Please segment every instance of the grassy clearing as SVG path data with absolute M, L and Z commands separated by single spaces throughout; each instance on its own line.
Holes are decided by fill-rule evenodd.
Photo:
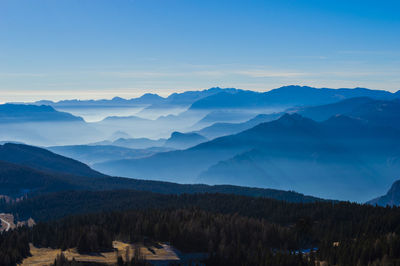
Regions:
M 127 257 L 132 258 L 136 247 L 140 249 L 140 253 L 144 259 L 151 261 L 162 261 L 166 260 L 171 261 L 178 261 L 179 259 L 172 247 L 166 244 L 160 244 L 156 246 L 144 246 L 141 244 L 129 244 L 118 241 L 114 241 L 113 244 L 115 251 L 111 252 L 105 252 L 93 254 L 79 254 L 75 248 L 63 251 L 64 254 L 67 259 L 72 260 L 74 257 L 76 261 L 93 262 L 108 264 L 112 265 L 116 263 L 118 256 L 120 256 L 125 260 Z M 44 266 L 53 263 L 58 254 L 62 253 L 61 249 L 37 248 L 30 244 L 30 248 L 32 256 L 28 258 L 26 258 L 20 266 Z

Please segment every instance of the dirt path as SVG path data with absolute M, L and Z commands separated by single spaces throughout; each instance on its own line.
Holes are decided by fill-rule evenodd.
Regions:
M 7 228 L 3 231 L 8 231 L 9 230 L 11 226 L 10 223 L 5 220 L 1 218 L 0 219 L 0 220 L 6 224 L 7 224 Z

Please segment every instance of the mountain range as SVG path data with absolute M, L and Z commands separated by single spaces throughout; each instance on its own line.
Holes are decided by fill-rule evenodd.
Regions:
M 165 98 L 152 94 L 146 94 L 141 97 L 127 100 L 117 97 L 110 100 L 69 100 L 57 102 L 42 101 L 31 104 L 10 104 L 0 105 L 0 139 L 28 143 L 45 146 L 72 145 L 90 143 L 106 140 L 117 132 L 124 132 L 125 138 L 129 136 L 133 138 L 151 138 L 156 139 L 169 137 L 173 131 L 186 132 L 197 132 L 216 123 L 242 123 L 261 114 L 281 113 L 288 108 L 292 111 L 297 108 L 300 114 L 303 108 L 319 105 L 333 104 L 339 101 L 357 97 L 368 97 L 374 100 L 392 100 L 400 97 L 400 93 L 391 93 L 386 91 L 362 89 L 332 89 L 295 86 L 286 86 L 266 92 L 259 92 L 231 89 L 213 88 L 201 91 L 191 91 L 173 94 Z M 68 114 L 66 110 L 84 117 L 88 113 L 95 115 L 101 112 L 116 114 L 121 117 L 111 116 L 101 121 L 87 123 L 79 116 Z M 218 134 L 202 135 L 209 138 L 241 132 L 242 127 Z M 248 125 L 242 128 L 249 129 Z
M 29 197 L 63 191 L 79 191 L 130 190 L 150 191 L 163 194 L 204 193 L 218 193 L 233 194 L 257 197 L 263 197 L 279 199 L 284 199 L 291 202 L 310 202 L 323 200 L 315 197 L 306 196 L 296 192 L 267 189 L 234 186 L 230 185 L 222 186 L 213 186 L 200 184 L 196 185 L 184 185 L 168 182 L 150 181 L 108 176 L 100 173 L 80 162 L 51 152 L 42 148 L 19 144 L 5 144 L 0 146 L 0 195 L 4 195 L 10 197 L 20 197 L 25 195 Z
M 211 109 L 215 110 L 228 109 L 240 109 L 249 108 L 253 109 L 262 108 L 274 108 L 278 107 L 283 108 L 288 108 L 294 106 L 306 106 L 327 104 L 336 102 L 342 100 L 357 97 L 368 97 L 381 100 L 388 100 L 400 97 L 399 93 L 395 93 L 379 90 L 372 90 L 363 88 L 345 89 L 347 88 L 340 89 L 318 88 L 303 86 L 286 86 L 265 92 L 243 91 L 238 91 L 234 93 L 223 92 L 206 97 L 193 103 L 190 109 L 194 110 L 199 109 Z
M 328 119 L 333 116 L 340 115 L 345 115 L 373 123 L 378 126 L 385 126 L 398 127 L 398 123 L 395 122 L 400 120 L 400 99 L 387 100 L 387 101 L 374 99 L 366 97 L 357 97 L 343 100 L 330 104 L 302 107 L 291 108 L 286 111 L 289 113 L 296 113 L 320 122 Z M 240 123 L 215 123 L 210 126 L 203 128 L 196 132 L 210 139 L 222 136 L 238 133 L 248 129 L 260 123 L 267 122 L 277 119 L 285 113 L 280 111 L 279 113 L 263 114 L 258 115 L 248 121 Z
M 143 158 L 148 157 L 157 153 L 180 149 L 185 149 L 199 144 L 208 141 L 208 139 L 196 133 L 187 133 L 173 132 L 170 138 L 154 140 L 145 138 L 139 139 L 127 139 L 121 138 L 114 141 L 105 141 L 88 145 L 75 145 L 53 146 L 46 148 L 54 152 L 83 162 L 90 165 L 104 162 L 114 160 Z
M 161 153 L 142 159 L 113 161 L 95 165 L 95 169 L 116 175 L 159 180 L 173 180 L 177 182 L 198 182 L 214 184 L 230 184 L 291 189 L 328 198 L 347 199 L 361 201 L 367 200 L 367 195 L 379 195 L 386 184 L 392 182 L 400 166 L 398 158 L 400 145 L 399 132 L 396 128 L 384 128 L 377 126 L 373 120 L 366 121 L 341 115 L 333 117 L 323 122 L 317 122 L 296 114 L 286 114 L 277 120 L 260 124 L 250 129 L 237 134 L 218 138 L 185 150 Z
M 10 104 L 1 105 L 4 111 L 0 123 L 0 137 L 5 140 L 50 146 L 56 151 L 91 164 L 97 170 L 113 175 L 188 183 L 229 184 L 290 189 L 321 197 L 364 201 L 374 196 L 382 195 L 386 185 L 393 182 L 398 168 L 399 143 L 400 94 L 359 88 L 353 89 L 320 89 L 296 86 L 287 86 L 266 92 L 259 92 L 217 88 L 196 92 L 179 93 L 163 98 L 150 94 L 131 101 L 155 110 L 164 103 L 169 108 L 184 107 L 188 109 L 178 114 L 163 115 L 154 120 L 137 116 L 109 117 L 99 122 L 87 123 L 79 117 L 60 111 L 55 107 L 42 105 Z M 130 105 L 123 98 L 114 98 L 112 102 Z M 71 103 L 89 108 L 90 104 L 85 105 L 79 101 Z M 89 101 L 94 106 L 102 101 Z M 355 189 L 365 191 L 364 196 Z M 95 143 L 90 145 L 78 145 L 74 144 Z M 163 99 L 170 99 L 168 104 Z M 15 164 L 20 162 L 6 161 Z

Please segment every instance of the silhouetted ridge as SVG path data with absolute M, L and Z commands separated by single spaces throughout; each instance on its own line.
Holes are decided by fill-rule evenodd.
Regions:
M 369 204 L 383 206 L 399 206 L 400 204 L 400 180 L 397 180 L 399 181 L 394 182 L 389 190 L 385 195 L 372 200 L 367 202 Z
M 103 177 L 104 175 L 92 169 L 86 165 L 78 161 L 56 154 L 44 149 L 28 145 L 7 143 L 3 145 L 0 145 L 0 160 L 12 163 L 14 163 L 40 170 L 60 173 L 64 173 L 90 177 Z
M 188 148 L 194 146 L 203 142 L 207 141 L 207 139 L 199 134 L 195 133 L 189 133 L 173 132 L 170 138 L 165 142 L 165 146 L 167 147 L 178 148 Z

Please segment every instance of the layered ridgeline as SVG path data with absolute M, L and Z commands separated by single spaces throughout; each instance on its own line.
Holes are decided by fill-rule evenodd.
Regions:
M 192 91 L 173 94 L 166 98 L 159 97 L 158 95 L 148 94 L 138 98 L 128 100 L 120 98 L 115 98 L 111 100 L 94 100 L 84 101 L 74 100 L 57 102 L 43 101 L 34 104 L 38 106 L 26 105 L 18 105 L 22 109 L 27 108 L 20 117 L 14 117 L 10 111 L 3 112 L 0 127 L 9 129 L 1 131 L 0 139 L 48 146 L 53 145 L 66 145 L 91 143 L 106 140 L 115 140 L 116 132 L 120 132 L 124 138 L 167 138 L 175 131 L 183 132 L 196 131 L 216 123 L 236 123 L 243 122 L 260 114 L 267 114 L 301 106 L 311 106 L 334 103 L 341 100 L 356 97 L 368 97 L 379 100 L 397 99 L 400 95 L 384 91 L 361 89 L 318 89 L 309 87 L 289 86 L 262 93 L 242 90 L 214 88 L 202 91 Z M 35 108 L 52 110 L 45 115 L 31 110 Z M 83 116 L 87 118 L 98 117 L 89 123 L 75 116 Z M 75 117 L 67 115 L 59 111 L 71 112 Z M 209 134 L 206 138 L 221 136 L 217 134 Z M 50 112 L 57 114 L 58 119 L 48 119 L 54 116 Z M 42 104 L 51 106 L 56 109 L 50 109 Z M 230 134 L 244 129 L 237 129 Z M 4 104 L 3 108 L 8 108 Z
M 368 97 L 381 100 L 388 100 L 398 98 L 400 95 L 380 90 L 371 90 L 363 88 L 345 89 L 314 88 L 305 86 L 286 86 L 266 92 L 259 92 L 238 90 L 233 93 L 229 92 L 223 92 L 206 97 L 193 103 L 190 109 L 211 109 L 215 110 L 232 109 L 249 109 L 279 107 L 306 106 L 327 104 L 336 102 L 342 100 L 357 97 Z
M 350 200 L 364 201 L 375 195 L 381 195 L 388 184 L 393 182 L 399 170 L 400 165 L 398 160 L 400 139 L 398 130 L 395 122 L 400 109 L 399 100 L 387 101 L 364 99 L 354 101 L 353 108 L 342 108 L 342 102 L 337 109 L 333 108 L 331 114 L 345 113 L 345 115 L 336 115 L 320 123 L 296 114 L 283 116 L 277 120 L 260 124 L 239 134 L 221 137 L 186 150 L 161 153 L 142 159 L 114 161 L 95 165 L 96 169 L 115 175 L 162 180 L 171 180 L 179 182 L 203 182 L 213 184 L 229 184 L 290 189 L 327 198 L 336 198 Z
M 94 128 L 86 123 L 81 117 L 74 116 L 68 113 L 57 111 L 52 107 L 44 105 L 37 106 L 33 105 L 17 104 L 4 104 L 0 106 L 0 139 L 5 140 L 21 142 L 30 142 L 43 145 L 50 143 L 60 143 L 85 142 L 92 140 L 93 136 L 98 135 L 98 131 Z
M 218 122 L 211 125 L 203 128 L 196 132 L 210 139 L 213 139 L 219 137 L 238 133 L 245 130 L 249 129 L 261 123 L 268 122 L 278 119 L 284 113 L 273 113 L 271 114 L 261 114 L 257 115 L 249 120 L 241 123 L 222 123 Z
M 149 109 L 146 108 L 137 114 L 123 117 L 111 117 L 99 122 L 94 125 L 100 130 L 112 134 L 111 130 L 117 130 L 124 131 L 135 137 L 164 138 L 169 135 L 174 131 L 186 132 L 200 130 L 215 123 L 237 123 L 244 122 L 260 114 L 267 114 L 284 111 L 285 109 L 302 106 L 311 106 L 334 103 L 345 99 L 349 99 L 355 97 L 368 97 L 379 100 L 387 100 L 400 97 L 390 92 L 358 88 L 352 89 L 329 89 L 325 88 L 319 89 L 308 87 L 292 86 L 288 86 L 265 92 L 259 92 L 231 89 L 212 89 L 200 92 L 187 92 L 187 97 L 192 93 L 200 97 L 195 100 L 184 110 L 180 109 L 182 112 L 173 112 L 177 108 L 181 108 L 183 105 L 175 106 L 171 103 L 163 107 L 170 108 L 170 112 L 165 112 L 166 108 L 156 108 L 153 106 Z M 152 112 L 152 119 L 150 119 L 146 112 Z M 175 97 L 181 97 L 177 93 Z
M 400 96 L 399 93 L 392 93 L 380 90 L 371 90 L 363 88 L 345 89 L 314 88 L 305 86 L 286 86 L 266 92 L 259 92 L 228 88 L 215 88 L 199 91 L 188 91 L 181 93 L 174 93 L 165 98 L 159 96 L 155 94 L 145 94 L 139 98 L 125 99 L 118 97 L 109 100 L 65 100 L 57 102 L 47 101 L 41 101 L 32 103 L 36 105 L 49 105 L 58 108 L 73 108 L 80 107 L 84 108 L 93 107 L 111 107 L 109 108 L 136 106 L 146 106 L 146 111 L 149 109 L 164 109 L 181 107 L 195 109 L 212 109 L 216 110 L 231 109 L 254 108 L 276 106 L 284 107 L 308 105 L 318 105 L 332 103 L 345 99 L 357 97 L 367 97 L 384 100 L 392 99 Z
M 296 113 L 312 119 L 316 121 L 323 121 L 328 119 L 333 116 L 340 115 L 344 115 L 369 121 L 377 125 L 397 127 L 398 123 L 395 122 L 400 118 L 399 111 L 399 99 L 389 100 L 391 101 L 380 100 L 376 100 L 372 98 L 364 97 L 356 97 L 339 101 L 334 103 L 314 106 L 308 106 L 302 107 L 290 108 L 285 112 L 292 113 Z M 261 123 L 275 120 L 283 115 L 284 112 L 279 113 L 265 114 L 260 114 L 245 122 L 239 123 L 215 123 L 198 131 L 199 134 L 211 139 L 222 136 L 238 133 L 251 128 Z
M 208 141 L 208 139 L 196 133 L 189 133 L 173 132 L 169 139 L 161 139 L 155 140 L 144 138 L 137 139 L 133 138 L 120 138 L 114 141 L 106 141 L 95 143 L 88 145 L 75 145 L 53 146 L 47 148 L 56 153 L 81 161 L 90 165 L 112 160 L 125 159 L 132 159 L 148 157 L 157 153 L 180 149 L 185 149 L 199 144 Z
M 222 92 L 227 92 L 234 93 L 240 90 L 232 89 L 225 89 L 217 87 L 199 91 L 188 91 L 180 93 L 174 93 L 166 97 L 162 97 L 156 94 L 147 93 L 137 98 L 125 99 L 119 97 L 115 97 L 109 100 L 105 99 L 99 100 L 64 100 L 56 102 L 50 101 L 42 101 L 34 102 L 35 105 L 49 105 L 58 108 L 95 107 L 107 107 L 112 108 L 121 107 L 144 106 L 148 109 L 152 109 L 174 107 L 188 107 L 196 101 L 209 96 Z
M 20 197 L 26 195 L 29 197 L 55 192 L 75 190 L 93 190 L 133 189 L 144 191 L 149 191 L 166 194 L 199 193 L 224 193 L 262 197 L 268 197 L 296 202 L 311 202 L 319 199 L 302 195 L 298 193 L 278 190 L 231 186 L 185 185 L 167 182 L 163 182 L 140 180 L 107 176 L 100 173 L 92 169 L 86 165 L 78 161 L 58 155 L 44 149 L 20 144 L 5 144 L 0 146 L 0 195 L 5 195 L 11 197 Z
M 112 160 L 125 159 L 132 159 L 139 158 L 148 157 L 157 153 L 162 152 L 173 150 L 174 149 L 162 147 L 152 147 L 140 149 L 135 149 L 123 147 L 116 145 L 66 145 L 64 146 L 56 146 L 48 147 L 47 149 L 61 155 L 78 160 L 89 165 L 103 162 Z

